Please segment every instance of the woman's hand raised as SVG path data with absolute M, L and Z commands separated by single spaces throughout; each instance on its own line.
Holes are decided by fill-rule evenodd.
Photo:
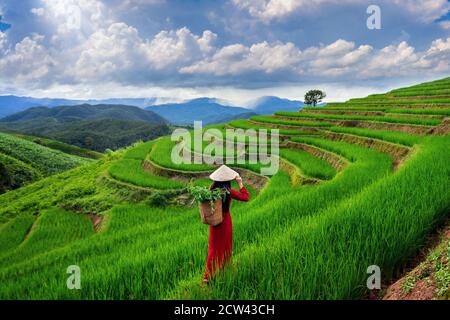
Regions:
M 238 177 L 237 175 L 235 179 L 238 184 L 241 189 L 243 186 L 242 178 L 238 175 Z

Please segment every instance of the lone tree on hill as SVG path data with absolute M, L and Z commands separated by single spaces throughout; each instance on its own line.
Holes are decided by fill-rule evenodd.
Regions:
M 304 103 L 308 105 L 313 105 L 314 107 L 319 103 L 326 97 L 326 93 L 320 90 L 310 90 L 305 94 Z

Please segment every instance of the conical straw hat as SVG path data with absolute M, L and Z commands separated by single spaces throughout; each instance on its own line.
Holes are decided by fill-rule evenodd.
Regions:
M 227 166 L 223 165 L 220 167 L 210 175 L 210 180 L 221 182 L 234 180 L 239 174 L 238 173 Z

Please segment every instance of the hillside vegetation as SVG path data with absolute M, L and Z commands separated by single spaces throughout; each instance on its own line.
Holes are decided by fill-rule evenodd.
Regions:
M 26 139 L 4 133 L 0 133 L 0 193 L 15 189 L 44 177 L 63 172 L 87 163 L 93 159 L 77 156 L 54 149 L 58 147 L 67 151 L 76 151 L 72 147 L 46 140 L 46 144 L 52 144 L 55 148 L 50 148 L 40 144 L 32 142 Z M 82 149 L 76 149 L 80 154 Z
M 268 178 L 259 175 L 259 170 L 267 166 L 263 163 L 234 165 L 251 192 L 250 203 L 233 202 L 232 211 L 234 230 L 233 263 L 206 287 L 200 286 L 207 252 L 208 227 L 201 224 L 196 206 L 191 206 L 186 187 L 191 183 L 207 185 L 206 177 L 216 167 L 209 164 L 174 164 L 169 157 L 175 142 L 166 136 L 111 153 L 97 161 L 45 179 L 0 196 L 0 283 L 0 299 L 330 299 L 358 299 L 366 296 L 367 267 L 374 265 L 381 267 L 383 283 L 396 277 L 403 266 L 414 258 L 426 241 L 428 235 L 448 217 L 450 212 L 449 111 L 450 78 L 341 103 L 332 103 L 324 107 L 307 108 L 299 112 L 278 112 L 272 116 L 255 116 L 248 120 L 237 120 L 213 127 L 223 134 L 227 128 L 280 129 L 280 171 Z M 78 265 L 81 271 L 81 290 L 66 289 L 67 266 Z M 252 153 L 251 138 L 241 137 L 246 146 L 245 153 Z M 440 286 L 435 297 L 448 297 L 449 290 Z M 208 143 L 190 150 L 196 154 L 205 149 Z M 216 142 L 225 144 L 229 136 L 216 137 Z
M 28 136 L 19 134 L 16 134 L 17 137 L 21 138 L 46 147 L 52 149 L 61 151 L 65 153 L 85 158 L 96 159 L 103 157 L 103 154 L 95 151 L 85 149 L 72 145 L 53 140 L 39 137 Z
M 104 104 L 106 105 L 97 105 L 81 104 L 83 105 L 67 106 L 63 106 L 50 108 L 46 107 L 34 107 L 26 110 L 6 117 L 0 120 L 0 122 L 8 123 L 15 122 L 23 122 L 32 120 L 47 119 L 53 119 L 60 122 L 79 120 L 113 119 L 136 121 L 142 121 L 154 124 L 162 124 L 167 123 L 163 118 L 152 112 L 134 106 L 114 105 Z
M 166 120 L 156 114 L 136 107 L 119 105 L 89 105 L 85 104 L 76 106 L 66 106 L 51 108 L 41 107 L 31 108 L 4 118 L 0 120 L 0 130 L 10 132 L 47 138 L 76 146 L 80 148 L 93 150 L 102 153 L 107 149 L 117 150 L 140 140 L 146 141 L 171 133 Z

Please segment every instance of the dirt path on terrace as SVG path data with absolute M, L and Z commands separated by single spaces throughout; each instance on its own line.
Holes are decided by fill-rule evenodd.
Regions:
M 383 300 L 415 300 L 450 299 L 450 219 L 448 219 L 444 226 L 431 235 L 425 247 L 417 257 L 412 262 L 412 267 L 408 268 L 402 277 L 394 282 L 385 286 Z

